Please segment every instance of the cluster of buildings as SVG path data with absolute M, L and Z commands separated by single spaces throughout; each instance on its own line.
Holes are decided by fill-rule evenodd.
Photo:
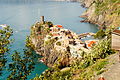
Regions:
M 55 44 L 54 42 L 54 47 L 57 51 L 62 52 L 69 52 L 70 53 L 72 57 L 77 58 L 75 57 L 80 58 L 81 58 L 81 54 L 83 51 L 88 52 L 89 51 L 87 47 L 86 43 L 82 42 L 79 38 L 77 34 L 67 29 L 64 29 L 62 25 L 55 25 L 52 27 L 50 27 L 50 34 L 45 36 L 47 37 L 44 38 L 44 41 L 47 41 L 51 39 L 56 39 Z

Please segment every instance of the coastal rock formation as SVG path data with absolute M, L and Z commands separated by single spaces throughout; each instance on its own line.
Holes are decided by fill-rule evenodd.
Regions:
M 82 4 L 83 6 L 88 8 L 92 5 L 95 0 L 79 0 Z
M 35 47 L 34 48 L 35 51 L 42 56 L 44 56 L 39 60 L 43 62 L 48 66 L 50 67 L 54 67 L 56 65 L 60 68 L 62 68 L 70 65 L 73 61 L 74 60 L 78 59 L 82 59 L 82 54 L 85 53 L 89 53 L 89 49 L 87 48 L 86 43 L 80 40 L 80 38 L 86 37 L 88 35 L 94 35 L 91 33 L 87 33 L 79 35 L 78 35 L 75 33 L 67 29 L 65 29 L 61 26 L 63 25 L 54 25 L 50 22 L 47 22 L 43 23 L 37 22 L 36 24 L 31 27 L 31 32 L 30 39 L 32 43 Z
M 89 8 L 86 10 L 87 11 L 83 13 L 81 17 L 85 18 L 86 19 L 80 22 L 87 22 L 91 23 L 96 24 L 101 27 L 118 27 L 120 25 L 119 20 L 120 20 L 119 11 L 120 8 L 118 7 L 120 7 L 119 4 L 120 1 L 116 0 L 117 1 L 111 0 L 82 0 L 82 4 L 83 6 Z

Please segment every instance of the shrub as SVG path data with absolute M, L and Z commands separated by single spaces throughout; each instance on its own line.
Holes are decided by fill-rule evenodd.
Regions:
M 61 46 L 61 42 L 57 42 L 56 45 Z
M 95 34 L 97 35 L 94 35 L 94 38 L 102 39 L 103 38 L 106 36 L 105 31 L 103 31 L 102 29 L 100 30 Z

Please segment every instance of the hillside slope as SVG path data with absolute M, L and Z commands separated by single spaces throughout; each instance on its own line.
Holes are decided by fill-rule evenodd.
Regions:
M 87 23 L 88 22 L 93 23 L 103 27 L 107 27 L 105 26 L 110 27 L 116 27 L 120 26 L 120 3 L 119 5 L 120 1 L 120 0 L 82 0 L 82 5 L 88 8 L 86 12 L 84 13 L 83 13 L 82 17 L 84 17 Z
M 34 78 L 34 80 L 54 80 L 96 80 L 98 79 L 100 74 L 104 75 L 105 79 L 108 80 L 118 80 L 120 79 L 119 76 L 120 66 L 117 60 L 116 61 L 118 55 L 116 54 L 113 55 L 109 57 L 109 55 L 113 54 L 114 52 L 115 51 L 111 50 L 111 29 L 115 29 L 115 28 L 120 26 L 120 0 L 80 0 L 83 6 L 88 8 L 86 12 L 80 17 L 84 17 L 82 18 L 86 19 L 82 22 L 87 22 L 96 24 L 100 26 L 100 27 L 104 27 L 107 28 L 107 29 L 103 31 L 99 31 L 100 34 L 105 34 L 105 36 L 98 40 L 100 41 L 89 50 L 91 51 L 83 52 L 82 53 L 82 58 L 77 60 L 74 60 L 74 62 L 68 66 L 65 66 L 61 68 L 57 67 L 59 66 L 57 65 L 56 64 L 54 68 L 50 68 L 47 70 L 41 75 Z M 113 63 L 113 60 L 115 61 L 114 64 L 110 64 Z M 101 37 L 100 35 L 99 37 Z M 64 54 L 66 54 L 65 52 Z M 101 33 L 102 32 L 104 33 Z M 109 71 L 106 71 L 107 70 Z
M 111 55 L 109 58 L 108 56 L 109 61 L 111 64 L 106 66 L 107 70 L 107 71 L 96 77 L 95 80 L 97 80 L 102 74 L 103 76 L 105 79 L 106 80 L 119 80 L 120 78 L 119 73 L 120 75 L 120 64 L 118 58 L 119 60 L 118 55 L 119 54 L 115 54 Z

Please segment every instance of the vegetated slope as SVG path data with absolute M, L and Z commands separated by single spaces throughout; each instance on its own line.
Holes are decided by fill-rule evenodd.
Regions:
M 96 38 L 99 38 L 99 43 L 93 46 L 89 52 L 90 53 L 86 53 L 84 52 L 80 55 L 82 55 L 82 59 L 74 61 L 69 67 L 66 67 L 61 69 L 58 67 L 51 68 L 45 71 L 40 77 L 38 76 L 33 79 L 35 80 L 39 80 L 37 79 L 44 80 L 51 80 L 49 79 L 56 80 L 94 80 L 96 75 L 99 75 L 103 73 L 107 76 L 104 77 L 109 80 L 109 72 L 112 71 L 113 71 L 113 74 L 119 73 L 120 72 L 115 72 L 117 71 L 113 68 L 115 65 L 109 68 L 111 70 L 107 72 L 106 71 L 106 65 L 110 64 L 109 60 L 107 57 L 113 53 L 115 52 L 112 50 L 111 49 L 111 31 L 117 27 L 119 27 L 120 25 L 120 4 L 120 0 L 80 0 L 82 3 L 82 5 L 88 8 L 87 10 L 81 17 L 85 18 L 85 22 L 88 22 L 96 24 L 100 26 L 101 27 L 105 27 L 108 29 L 104 30 L 104 32 L 105 35 L 101 37 L 102 36 L 97 34 L 100 33 L 101 35 L 103 31 L 99 31 L 96 35 Z M 116 63 L 116 67 L 117 68 L 119 69 L 118 63 Z M 118 78 L 115 79 L 118 80 Z M 104 73 L 105 72 L 107 73 Z M 116 76 L 117 78 L 117 75 Z
M 84 13 L 83 13 L 82 17 L 84 17 L 86 22 L 88 22 L 96 24 L 100 26 L 101 27 L 107 27 L 106 31 L 112 30 L 120 26 L 120 0 L 83 0 L 82 2 L 83 6 L 87 7 L 88 8 L 86 12 Z M 120 78 L 119 76 L 120 72 L 120 63 L 118 61 L 118 54 L 115 54 L 111 56 L 107 59 L 111 62 L 115 61 L 114 62 L 114 64 L 113 64 L 107 68 L 109 70 L 107 71 L 102 74 L 105 78 L 107 80 L 119 80 Z M 97 76 L 96 80 L 98 78 Z
M 111 64 L 107 65 L 106 64 L 106 69 L 107 71 L 96 77 L 95 80 L 97 80 L 102 74 L 105 79 L 106 80 L 119 80 L 120 78 L 119 73 L 120 75 L 120 64 L 118 58 L 119 60 L 118 55 L 119 54 L 114 54 L 112 55 L 107 58 Z
M 74 52 L 73 58 L 72 56 L 73 52 L 71 55 L 71 49 L 74 50 L 76 50 L 77 49 L 73 47 L 78 44 L 74 44 L 74 39 L 80 42 L 75 34 L 71 37 L 70 41 L 71 40 L 73 40 L 72 44 L 69 44 L 69 49 L 67 49 L 67 52 L 61 49 L 64 49 L 64 47 L 62 48 L 60 48 L 59 54 L 60 54 L 63 56 L 57 55 L 59 53 L 56 53 L 58 49 L 59 48 L 56 48 L 55 52 L 53 52 L 55 47 L 54 44 L 57 41 L 61 40 L 61 39 L 63 36 L 61 38 L 57 37 L 57 40 L 51 41 L 54 38 L 56 39 L 56 37 L 53 37 L 51 35 L 50 33 L 52 28 L 56 28 L 55 27 L 48 25 L 48 24 L 46 21 L 45 24 L 43 24 L 37 23 L 31 28 L 32 32 L 30 37 L 33 44 L 36 46 L 35 49 L 40 54 L 44 56 L 43 59 L 45 63 L 46 64 L 51 67 L 43 73 L 40 77 L 38 76 L 33 79 L 38 80 L 51 80 L 49 79 L 56 80 L 77 80 L 77 79 L 81 80 L 85 80 L 94 79 L 95 76 L 100 74 L 104 72 L 105 71 L 104 66 L 108 64 L 108 60 L 104 58 L 106 58 L 109 55 L 113 53 L 114 53 L 111 49 L 110 44 L 111 40 L 108 34 L 107 36 L 106 33 L 107 32 L 101 31 L 98 32 L 95 37 L 100 39 L 98 43 L 93 46 L 92 48 L 88 49 L 86 48 L 85 50 L 85 45 L 83 48 L 82 45 L 78 51 L 80 52 Z M 64 43 L 58 43 L 59 47 L 63 45 L 67 45 Z M 101 37 L 100 36 L 102 35 L 97 35 L 97 34 L 101 34 L 101 33 L 105 35 Z M 62 30 L 62 32 L 67 29 L 59 29 L 57 30 Z M 47 39 L 47 44 L 50 44 L 46 46 L 46 39 Z M 45 34 L 49 34 L 49 37 L 47 38 L 46 37 L 48 36 Z M 69 41 L 69 39 L 65 40 L 68 41 Z M 65 52 L 61 52 L 61 50 L 63 51 Z M 49 65 L 47 64 L 51 64 L 51 66 Z M 65 36 L 64 39 L 66 39 Z M 80 43 L 81 45 L 83 44 L 81 43 Z M 69 33 L 70 34 L 73 32 Z M 55 59 L 53 58 L 56 57 Z M 51 22 L 50 24 L 52 24 Z M 52 48 L 53 46 L 53 50 Z M 65 48 L 67 48 L 66 46 Z M 51 62 L 52 60 L 52 64 Z M 47 26 L 46 24 L 47 23 Z M 67 38 L 67 35 L 66 36 Z M 51 36 L 51 39 L 50 37 Z M 51 48 L 48 48 L 49 47 Z M 47 55 L 49 56 L 46 56 Z M 73 39 L 72 38 L 73 37 Z
M 88 8 L 86 12 L 84 14 L 83 13 L 84 19 L 85 17 L 88 22 L 96 24 L 100 26 L 107 27 L 105 26 L 110 27 L 119 27 L 120 25 L 120 0 L 84 0 L 82 1 L 82 5 L 83 5 Z

